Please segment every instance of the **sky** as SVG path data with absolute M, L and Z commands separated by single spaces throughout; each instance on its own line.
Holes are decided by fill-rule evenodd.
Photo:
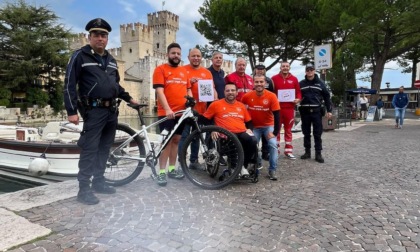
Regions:
M 120 47 L 119 32 L 119 25 L 124 24 L 139 22 L 147 25 L 147 14 L 162 10 L 167 10 L 172 12 L 180 17 L 180 26 L 177 36 L 177 41 L 183 49 L 183 58 L 184 62 L 188 62 L 186 52 L 197 44 L 204 45 L 208 43 L 205 37 L 196 31 L 194 25 L 194 21 L 198 21 L 201 17 L 198 11 L 199 7 L 203 4 L 204 0 L 108 0 L 25 0 L 29 4 L 38 6 L 45 6 L 56 14 L 60 19 L 58 22 L 63 24 L 67 28 L 76 33 L 86 32 L 84 28 L 89 20 L 100 17 L 106 20 L 114 30 L 110 34 L 108 48 Z M 411 74 L 403 74 L 395 62 L 390 62 L 385 67 L 385 71 L 382 81 L 381 88 L 386 88 L 386 82 L 390 82 L 390 87 L 394 88 L 402 86 L 411 87 Z M 294 62 L 291 66 L 291 73 L 300 80 L 304 78 L 304 67 L 298 62 Z M 266 76 L 270 77 L 279 72 L 279 65 L 269 70 Z M 357 80 L 358 87 L 362 86 L 370 88 L 370 83 Z M 357 76 L 359 78 L 371 75 L 369 73 L 364 73 Z M 13 2 L 13 0 L 1 0 L 0 2 Z M 235 60 L 235 59 L 225 55 L 225 59 Z M 251 70 L 249 66 L 246 73 L 251 74 Z M 268 58 L 265 63 L 269 64 Z

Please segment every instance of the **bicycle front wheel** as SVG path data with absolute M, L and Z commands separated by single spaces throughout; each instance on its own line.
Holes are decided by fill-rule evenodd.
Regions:
M 237 178 L 241 170 L 243 164 L 244 156 L 242 145 L 236 135 L 225 129 L 217 126 L 203 126 L 200 131 L 196 130 L 185 139 L 179 158 L 184 173 L 189 180 L 194 184 L 202 188 L 211 190 L 223 188 L 229 184 Z M 217 139 L 212 139 L 211 132 L 217 132 L 219 136 Z
M 122 124 L 118 124 L 115 138 L 111 148 L 109 157 L 107 161 L 106 169 L 104 174 L 106 183 L 113 186 L 119 186 L 127 184 L 137 178 L 143 169 L 145 162 L 135 159 L 141 157 L 146 158 L 146 152 L 141 136 L 137 136 L 127 143 L 122 146 L 123 143 L 132 136 L 137 133 L 127 125 Z

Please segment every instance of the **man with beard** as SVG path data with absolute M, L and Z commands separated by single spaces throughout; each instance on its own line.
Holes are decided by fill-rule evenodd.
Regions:
M 257 146 L 257 141 L 252 131 L 253 127 L 251 118 L 244 104 L 238 101 L 237 100 L 238 91 L 236 85 L 232 83 L 227 83 L 225 86 L 225 98 L 216 101 L 211 104 L 206 111 L 200 118 L 200 121 L 204 121 L 204 124 L 208 124 L 212 119 L 215 124 L 230 131 L 236 135 L 242 144 L 244 151 L 244 167 L 242 167 L 241 175 L 244 176 L 250 175 L 247 169 L 249 163 L 257 164 L 258 151 Z
M 212 80 L 212 76 L 211 72 L 207 69 L 201 66 L 202 55 L 199 49 L 195 48 L 190 50 L 188 57 L 190 64 L 183 67 L 187 73 L 188 79 L 191 86 L 192 97 L 196 100 L 196 104 L 194 108 L 199 114 L 203 114 L 207 108 L 207 102 L 199 100 L 199 80 Z M 190 165 L 189 166 L 190 169 L 196 169 L 200 168 L 198 163 L 199 139 L 196 139 L 191 145 Z M 185 140 L 191 132 L 191 127 L 189 124 L 185 124 L 183 132 L 178 146 L 178 153 L 181 153 L 182 146 Z M 217 94 L 215 90 L 213 84 L 214 100 L 217 100 Z
M 306 72 L 305 79 L 299 82 L 302 95 L 302 100 L 299 108 L 302 124 L 302 132 L 304 136 L 304 142 L 305 154 L 301 156 L 301 159 L 307 159 L 311 158 L 311 127 L 312 125 L 315 145 L 315 160 L 320 163 L 324 163 L 324 159 L 321 154 L 322 148 L 322 141 L 321 137 L 323 130 L 322 120 L 323 114 L 323 106 L 325 106 L 327 113 L 327 117 L 331 119 L 332 113 L 331 114 L 332 109 L 330 95 L 325 85 L 315 73 L 314 64 L 310 63 L 306 65 Z
M 281 110 L 280 115 L 280 128 L 283 124 L 284 132 L 284 138 L 285 142 L 284 153 L 287 158 L 288 158 L 293 160 L 297 158 L 293 155 L 292 136 L 292 129 L 295 123 L 295 106 L 300 102 L 301 98 L 301 92 L 299 84 L 298 79 L 290 73 L 290 64 L 287 62 L 282 62 L 280 68 L 280 73 L 272 77 L 274 85 L 275 93 L 279 96 L 278 90 L 292 90 L 295 94 L 295 99 L 292 101 L 283 101 L 279 98 Z M 277 135 L 278 144 L 280 145 L 280 141 L 280 134 Z M 280 146 L 279 147 L 280 152 Z
M 225 83 L 232 83 L 236 85 L 237 89 L 237 95 L 236 100 L 240 101 L 243 95 L 248 92 L 252 91 L 254 89 L 254 85 L 252 77 L 246 74 L 245 73 L 246 68 L 247 64 L 244 58 L 238 58 L 235 63 L 235 67 L 236 71 L 230 74 L 225 77 Z
M 112 194 L 117 191 L 105 183 L 104 173 L 110 149 L 115 137 L 118 118 L 117 97 L 133 104 L 138 104 L 119 84 L 120 79 L 116 60 L 107 52 L 108 35 L 112 28 L 104 19 L 96 18 L 87 23 L 85 28 L 89 33 L 89 44 L 74 52 L 67 66 L 64 84 L 64 100 L 69 122 L 79 124 L 78 111 L 84 119 L 83 129 L 77 145 L 81 148 L 78 173 L 79 189 L 77 199 L 80 203 L 91 205 L 99 203 L 99 199 L 92 193 Z
M 175 117 L 175 112 L 185 109 L 186 96 L 187 94 L 191 96 L 191 86 L 189 82 L 187 73 L 183 67 L 178 66 L 181 61 L 181 48 L 179 44 L 175 43 L 172 43 L 168 46 L 167 51 L 168 63 L 159 66 L 155 68 L 153 76 L 153 87 L 156 91 L 158 102 L 158 118 L 159 120 L 165 117 L 170 118 L 159 125 L 161 132 L 165 131 L 171 131 L 179 120 L 179 116 Z M 176 170 L 175 167 L 178 151 L 178 146 L 183 129 L 179 127 L 172 138 L 159 157 L 159 162 L 160 170 L 157 179 L 158 185 L 163 186 L 167 185 L 166 172 L 166 166 L 169 159 L 168 178 L 182 179 L 184 176 L 180 170 Z
M 255 90 L 249 92 L 242 97 L 242 102 L 246 105 L 254 126 L 253 132 L 258 143 L 261 137 L 267 139 L 269 150 L 269 176 L 270 180 L 277 180 L 276 173 L 278 161 L 278 154 L 276 136 L 279 132 L 279 116 L 280 106 L 277 98 L 275 94 L 265 89 L 266 81 L 265 75 L 254 75 L 254 82 Z

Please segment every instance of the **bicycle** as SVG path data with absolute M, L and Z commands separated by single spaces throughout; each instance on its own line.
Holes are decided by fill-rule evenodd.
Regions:
M 116 136 L 110 152 L 105 173 L 105 178 L 107 183 L 113 186 L 120 186 L 131 182 L 139 176 L 143 169 L 145 164 L 150 167 L 152 172 L 151 176 L 154 180 L 157 176 L 156 167 L 159 156 L 172 138 L 176 129 L 185 123 L 189 123 L 193 128 L 192 132 L 185 140 L 181 153 L 178 154 L 180 163 L 183 171 L 187 178 L 194 184 L 204 189 L 219 189 L 225 187 L 237 178 L 243 165 L 244 155 L 242 146 L 236 135 L 223 128 L 216 126 L 199 126 L 198 122 L 198 118 L 194 113 L 192 109 L 195 103 L 192 97 L 187 97 L 186 109 L 175 113 L 176 116 L 180 115 L 180 119 L 176 125 L 160 143 L 151 141 L 147 130 L 169 119 L 166 117 L 146 126 L 144 120 L 141 110 L 147 104 L 134 105 L 128 104 L 128 106 L 136 110 L 141 124 L 142 129 L 136 131 L 127 124 L 119 123 L 117 126 Z M 199 169 L 189 169 L 188 152 L 189 147 L 193 141 L 199 141 L 200 144 L 198 161 L 200 165 Z

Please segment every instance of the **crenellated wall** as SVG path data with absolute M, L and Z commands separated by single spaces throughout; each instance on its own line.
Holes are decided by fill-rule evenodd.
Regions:
M 79 34 L 74 34 L 70 37 L 69 42 L 69 46 L 71 51 L 74 51 L 81 48 L 83 46 L 87 44 L 88 44 L 87 34 L 83 33 L 77 33 Z
M 159 65 L 167 63 L 166 49 L 169 44 L 176 41 L 176 34 L 179 29 L 179 16 L 168 11 L 160 11 L 148 14 L 148 25 L 139 22 L 120 25 L 120 35 L 121 47 L 107 49 L 110 54 L 118 61 L 119 71 L 121 80 L 120 84 L 129 92 L 132 97 L 142 103 L 150 104 L 144 113 L 153 115 L 156 104 L 156 95 L 152 85 L 153 73 L 155 68 Z M 78 49 L 84 45 L 88 44 L 87 35 L 83 33 L 80 33 L 71 38 L 70 42 L 72 50 Z M 233 62 L 228 60 L 224 60 L 222 67 L 226 74 L 231 73 L 233 68 Z M 123 103 L 120 108 L 120 115 L 134 115 L 134 110 L 128 108 Z M 203 60 L 202 65 L 207 68 L 211 65 L 211 60 Z M 179 64 L 184 66 L 184 61 Z
M 167 46 L 171 43 L 176 42 L 176 33 L 179 29 L 179 17 L 175 14 L 168 11 L 161 11 L 157 12 L 148 14 L 148 25 L 154 28 L 154 36 L 153 47 L 154 51 L 157 51 L 162 53 L 166 53 Z

